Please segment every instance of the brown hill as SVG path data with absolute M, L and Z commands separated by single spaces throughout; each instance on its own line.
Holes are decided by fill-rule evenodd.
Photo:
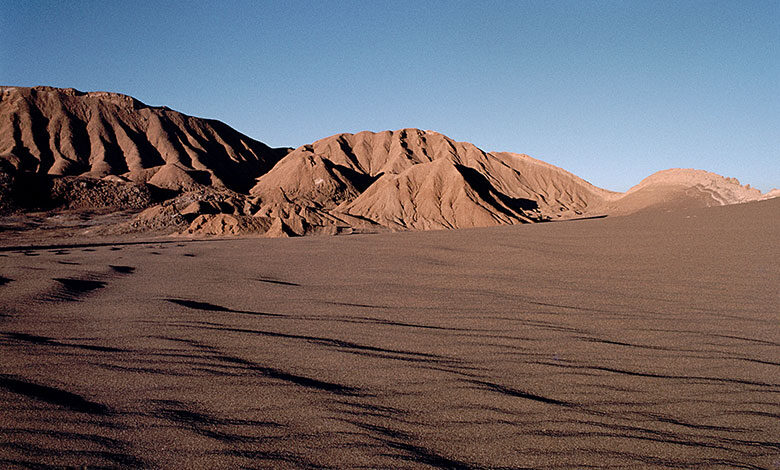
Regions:
M 470 143 L 458 142 L 438 133 L 416 129 L 403 129 L 398 131 L 368 132 L 335 135 L 295 149 L 258 181 L 251 191 L 263 214 L 278 215 L 282 206 L 293 205 L 326 212 L 342 221 L 345 215 L 368 221 L 394 230 L 456 228 L 521 223 L 582 216 L 590 206 L 617 197 L 614 193 L 598 188 L 558 168 L 523 155 L 504 153 L 487 153 Z
M 126 95 L 103 92 L 83 93 L 73 89 L 0 87 L 0 212 L 22 208 L 114 211 L 143 209 L 159 201 L 122 226 L 121 230 L 171 232 L 199 235 L 229 235 L 251 233 L 285 235 L 328 234 L 361 231 L 452 229 L 627 214 L 645 210 L 668 210 L 745 202 L 775 196 L 777 191 L 765 195 L 732 179 L 699 170 L 666 170 L 650 176 L 624 194 L 603 190 L 564 170 L 525 155 L 505 152 L 486 152 L 467 142 L 458 142 L 436 132 L 414 129 L 334 135 L 294 149 L 273 149 L 234 130 L 221 122 L 188 116 L 163 107 L 150 107 Z
M 615 200 L 607 201 L 600 210 L 611 215 L 623 215 L 645 210 L 675 210 L 736 204 L 764 199 L 772 193 L 764 195 L 758 190 L 747 185 L 742 186 L 737 179 L 724 177 L 714 173 L 691 169 L 670 169 L 657 172 L 642 181 Z
M 497 191 L 475 170 L 454 163 L 448 159 L 441 159 L 432 162 L 417 164 L 398 174 L 389 173 L 382 176 L 359 197 L 339 208 L 348 214 L 363 217 L 393 229 L 434 229 L 472 227 L 529 222 L 541 219 L 534 201 L 511 198 Z
M 203 184 L 243 191 L 252 186 L 256 177 L 266 172 L 286 153 L 288 149 L 273 149 L 232 129 L 219 121 L 191 117 L 164 107 L 150 107 L 129 96 L 104 92 L 83 93 L 74 89 L 62 89 L 47 87 L 0 87 L 0 160 L 5 160 L 18 170 L 53 175 L 86 176 L 97 178 L 116 175 L 134 182 L 148 183 L 166 189 L 188 189 Z

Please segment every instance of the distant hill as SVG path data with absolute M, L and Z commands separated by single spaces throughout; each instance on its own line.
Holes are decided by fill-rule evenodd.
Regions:
M 764 197 L 760 191 L 749 186 L 742 186 L 736 178 L 727 178 L 707 171 L 690 169 L 670 169 L 657 172 L 643 180 L 638 184 L 631 188 L 612 204 L 606 204 L 601 210 L 612 215 L 627 214 L 643 210 L 671 210 L 685 208 L 704 207 L 733 204 L 758 200 Z
M 126 230 L 157 230 L 196 234 L 219 234 L 265 233 L 276 236 L 363 231 L 449 229 L 560 220 L 747 202 L 778 195 L 776 190 L 765 195 L 732 179 L 703 171 L 674 169 L 655 173 L 625 193 L 603 190 L 564 170 L 525 155 L 505 152 L 486 152 L 469 143 L 455 141 L 437 132 L 415 129 L 334 135 L 294 149 L 273 149 L 217 121 L 191 117 L 163 107 L 150 107 L 126 95 L 103 92 L 83 93 L 73 89 L 0 87 L 0 210 L 14 210 L 13 201 L 27 201 L 27 208 L 138 210 L 149 207 L 121 229 Z

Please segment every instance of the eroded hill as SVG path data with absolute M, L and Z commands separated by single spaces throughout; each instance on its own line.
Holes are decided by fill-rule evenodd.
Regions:
M 267 171 L 286 153 L 288 149 L 273 149 L 238 132 L 221 122 L 193 117 L 162 107 L 150 107 L 131 97 L 115 93 L 99 92 L 84 93 L 76 90 L 45 87 L 0 87 L 0 158 L 16 170 L 41 174 L 101 178 L 112 175 L 127 181 L 150 184 L 163 189 L 178 190 L 207 186 L 222 187 L 237 191 L 247 191 L 254 183 L 254 179 Z
M 665 170 L 650 176 L 624 194 L 601 189 L 564 170 L 520 153 L 486 152 L 467 142 L 458 142 L 436 132 L 418 129 L 334 135 L 294 149 L 275 149 L 242 134 L 218 121 L 191 117 L 163 107 L 150 107 L 126 95 L 103 92 L 83 93 L 73 89 L 0 87 L 0 212 L 25 210 L 130 211 L 130 220 L 104 228 L 111 233 L 152 231 L 160 234 L 211 235 L 265 234 L 269 237 L 363 231 L 449 229 L 538 222 L 631 213 L 651 209 L 672 210 L 676 208 L 732 204 L 770 197 L 735 180 L 699 170 Z

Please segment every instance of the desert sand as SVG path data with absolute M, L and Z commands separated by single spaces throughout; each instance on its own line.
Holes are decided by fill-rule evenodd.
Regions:
M 780 468 L 779 199 L 719 207 L 647 211 L 624 217 L 458 230 L 279 239 L 95 238 L 6 238 L 0 256 L 0 464 L 9 469 L 65 466 L 187 468 Z

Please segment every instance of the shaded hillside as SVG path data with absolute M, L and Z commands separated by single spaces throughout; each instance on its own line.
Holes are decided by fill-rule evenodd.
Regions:
M 19 171 L 52 175 L 85 176 L 96 178 L 114 175 L 133 182 L 148 183 L 160 188 L 178 190 L 207 185 L 245 191 L 254 184 L 254 179 L 269 170 L 288 149 L 273 149 L 232 129 L 219 121 L 191 117 L 163 107 L 150 107 L 131 97 L 115 93 L 97 92 L 84 93 L 76 90 L 45 87 L 0 87 L 0 157 Z

